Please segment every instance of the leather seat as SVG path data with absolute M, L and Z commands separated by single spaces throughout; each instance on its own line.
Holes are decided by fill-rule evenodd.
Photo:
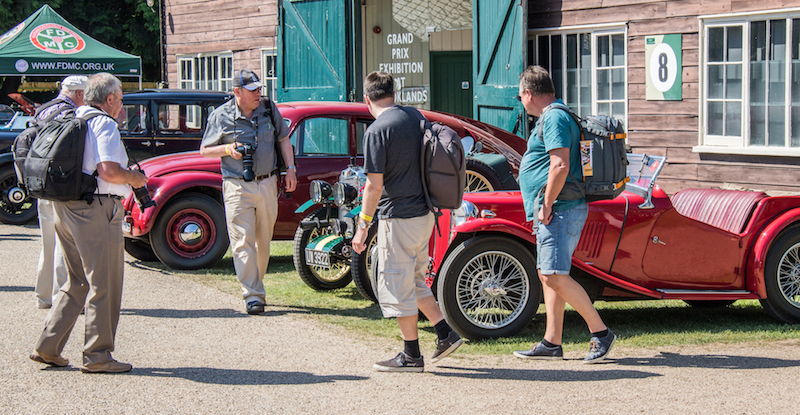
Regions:
M 676 193 L 670 197 L 673 205 L 680 214 L 729 232 L 738 234 L 743 232 L 755 207 L 759 201 L 767 197 L 765 193 L 761 192 L 715 189 L 685 189 Z

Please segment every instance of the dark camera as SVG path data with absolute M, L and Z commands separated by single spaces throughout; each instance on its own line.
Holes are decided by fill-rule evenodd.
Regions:
M 132 188 L 134 195 L 134 197 L 141 211 L 143 211 L 147 208 L 152 207 L 158 204 L 154 201 L 153 201 L 145 185 L 141 187 L 136 188 Z M 144 171 L 139 168 L 138 171 L 144 175 Z
M 255 151 L 255 146 L 245 143 L 241 143 L 236 146 L 235 150 L 243 155 L 242 161 L 243 165 L 242 179 L 247 182 L 254 180 L 255 176 L 253 166 L 254 168 L 254 164 L 253 155 Z

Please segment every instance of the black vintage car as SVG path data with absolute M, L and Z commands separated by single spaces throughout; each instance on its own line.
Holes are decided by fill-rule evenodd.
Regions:
M 130 157 L 138 161 L 159 155 L 198 149 L 203 135 L 208 114 L 215 108 L 231 98 L 233 94 L 216 91 L 165 89 L 147 90 L 125 93 L 123 97 L 123 111 L 119 114 L 114 114 L 120 126 L 120 133 L 127 146 Z M 0 134 L 0 223 L 19 224 L 32 220 L 37 217 L 35 200 L 29 198 L 18 184 L 13 167 L 13 158 L 10 152 L 10 147 L 17 132 L 10 131 Z

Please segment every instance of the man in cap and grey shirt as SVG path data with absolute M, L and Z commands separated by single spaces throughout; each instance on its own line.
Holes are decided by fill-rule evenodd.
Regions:
M 220 157 L 223 180 L 223 194 L 227 226 L 236 273 L 241 284 L 247 312 L 253 315 L 263 313 L 265 303 L 265 291 L 262 279 L 266 271 L 270 252 L 270 244 L 278 211 L 278 177 L 275 140 L 279 142 L 282 155 L 288 167 L 285 190 L 289 193 L 295 189 L 297 182 L 292 146 L 288 136 L 289 130 L 275 104 L 270 100 L 261 98 L 261 85 L 257 75 L 247 67 L 234 72 L 233 81 L 235 98 L 220 106 L 210 114 L 201 146 L 201 155 L 208 157 Z M 241 143 L 252 147 L 253 177 L 244 176 L 243 154 L 236 149 Z M 267 109 L 267 104 L 271 109 L 271 118 Z
M 38 199 L 38 212 L 42 241 L 42 248 L 39 259 L 35 289 L 38 308 L 51 308 L 52 299 L 67 280 L 67 270 L 61 245 L 56 236 L 54 224 L 55 214 L 52 201 Z M 70 109 L 75 109 L 80 106 L 84 105 L 84 91 L 88 77 L 72 75 L 65 78 L 61 83 L 61 91 L 56 98 L 41 106 L 36 115 L 36 121 L 42 121 L 53 115 L 57 118 L 62 116 Z

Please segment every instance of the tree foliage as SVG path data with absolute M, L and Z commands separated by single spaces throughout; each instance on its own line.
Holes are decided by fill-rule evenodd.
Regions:
M 140 56 L 142 60 L 143 81 L 160 81 L 160 56 L 159 25 L 159 0 L 155 0 L 152 8 L 146 5 L 146 0 L 106 0 L 102 1 L 92 0 L 52 0 L 48 1 L 34 0 L 0 0 L 0 34 L 4 33 L 29 16 L 46 3 L 50 5 L 55 11 L 81 31 L 103 43 L 125 52 Z

